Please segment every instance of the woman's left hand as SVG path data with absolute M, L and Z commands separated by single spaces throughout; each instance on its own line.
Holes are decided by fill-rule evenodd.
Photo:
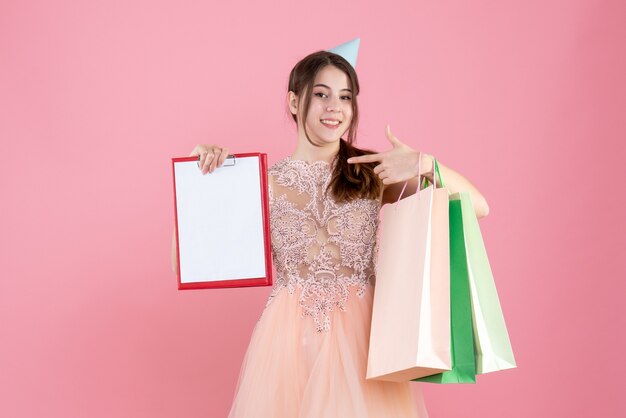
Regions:
M 359 163 L 380 162 L 374 169 L 374 171 L 382 181 L 386 185 L 402 182 L 412 179 L 418 175 L 418 159 L 421 154 L 422 161 L 420 175 L 432 171 L 432 156 L 414 150 L 410 147 L 402 142 L 391 133 L 389 123 L 386 126 L 386 135 L 389 141 L 392 145 L 392 149 L 384 152 L 349 158 L 347 162 L 352 164 Z

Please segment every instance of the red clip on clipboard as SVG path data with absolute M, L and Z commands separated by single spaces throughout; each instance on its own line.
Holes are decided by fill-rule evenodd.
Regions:
M 267 153 L 244 153 L 229 156 L 222 165 L 212 173 L 203 174 L 198 167 L 199 157 L 172 158 L 178 267 L 178 289 L 224 288 L 273 285 L 272 268 L 267 171 Z

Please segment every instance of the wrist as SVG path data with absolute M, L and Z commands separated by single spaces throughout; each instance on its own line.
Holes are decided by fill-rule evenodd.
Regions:
M 420 153 L 420 161 L 416 165 L 416 172 L 418 171 L 417 166 L 418 164 L 422 166 L 421 167 L 416 175 L 420 175 L 428 177 L 431 177 L 434 172 L 434 156 L 424 153 Z
M 433 155 L 427 154 L 423 154 L 423 157 L 424 161 L 422 161 L 422 165 L 426 167 L 426 168 L 425 172 L 433 174 L 435 170 L 434 163 L 435 158 Z

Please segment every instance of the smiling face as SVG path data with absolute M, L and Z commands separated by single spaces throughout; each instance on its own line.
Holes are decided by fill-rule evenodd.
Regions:
M 310 140 L 314 145 L 321 146 L 337 142 L 348 130 L 352 121 L 353 112 L 352 107 L 353 92 L 351 90 L 350 80 L 346 73 L 332 65 L 327 65 L 318 71 L 312 86 L 310 103 L 305 121 L 306 131 Z M 297 114 L 300 127 L 299 131 L 302 131 L 301 113 L 297 110 L 303 108 L 301 101 L 307 97 L 296 99 L 300 102 L 296 108 L 292 107 L 292 113 Z M 300 133 L 304 137 L 304 132 Z

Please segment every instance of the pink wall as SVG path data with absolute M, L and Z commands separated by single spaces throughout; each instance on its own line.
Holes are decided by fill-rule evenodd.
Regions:
M 1 151 L 0 412 L 1 417 L 224 417 L 227 411 L 247 342 L 270 288 L 179 292 L 169 263 L 173 217 L 171 157 L 187 156 L 196 143 L 217 142 L 237 151 L 267 151 L 272 163 L 293 151 L 295 134 L 282 100 L 290 67 L 305 54 L 361 36 L 358 70 L 362 84 L 360 145 L 386 149 L 385 122 L 399 138 L 468 176 L 486 196 L 492 212 L 481 223 L 519 367 L 515 370 L 482 376 L 475 386 L 424 386 L 431 417 L 617 417 L 623 403 L 625 303 L 624 153 L 626 94 L 626 9 L 623 1 L 534 1 L 424 2 L 314 2 L 228 3 L 152 0 L 93 2 L 4 0 L 0 5 L 0 125 Z

